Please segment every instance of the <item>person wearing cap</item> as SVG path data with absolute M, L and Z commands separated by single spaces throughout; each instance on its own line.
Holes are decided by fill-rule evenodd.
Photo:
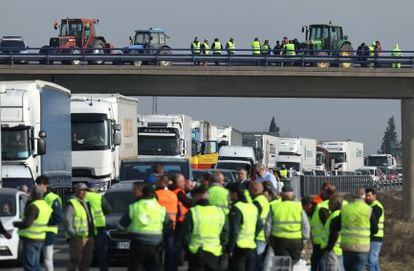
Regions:
M 91 210 L 94 223 L 96 229 L 95 242 L 95 248 L 99 267 L 100 271 L 104 271 L 108 270 L 107 255 L 107 234 L 105 230 L 106 226 L 106 215 L 110 213 L 112 208 L 105 198 L 101 194 L 96 192 L 96 183 L 88 183 L 89 190 L 85 199 L 89 203 Z
M 200 186 L 193 190 L 193 197 L 195 201 L 195 206 L 191 207 L 185 218 L 184 222 L 179 234 L 177 245 L 186 248 L 189 262 L 189 270 L 219 270 L 219 260 L 228 241 L 228 218 L 219 207 L 210 204 L 208 190 L 204 187 Z
M 310 228 L 306 213 L 305 213 L 300 202 L 294 200 L 295 198 L 293 187 L 289 185 L 285 185 L 282 189 L 281 197 L 283 201 L 271 203 L 270 213 L 271 217 L 271 229 L 266 229 L 266 232 L 271 232 L 270 241 L 270 245 L 273 249 L 275 256 L 290 256 L 292 259 L 292 265 L 296 264 L 299 261 L 301 252 L 303 248 L 303 241 L 309 239 L 310 233 Z
M 18 228 L 18 233 L 20 240 L 22 243 L 22 255 L 23 269 L 26 271 L 40 271 L 40 258 L 41 250 L 46 238 L 46 233 L 48 230 L 48 222 L 53 211 L 43 198 L 44 192 L 43 187 L 35 187 L 31 193 L 30 200 L 27 205 L 24 212 L 23 221 L 13 222 L 13 226 Z
M 163 251 L 162 246 L 163 238 L 163 234 L 172 227 L 170 220 L 165 208 L 158 203 L 152 186 L 143 182 L 138 181 L 133 183 L 132 192 L 137 201 L 129 205 L 129 210 L 124 213 L 118 224 L 118 228 L 128 232 L 131 240 L 128 263 L 128 270 L 150 270 L 159 271 L 163 270 L 162 263 L 162 255 Z
M 75 194 L 68 202 L 65 209 L 64 222 L 66 233 L 66 237 L 69 244 L 69 254 L 68 271 L 83 270 L 89 270 L 93 258 L 95 227 L 90 205 L 86 200 L 86 196 L 88 189 L 87 185 L 83 183 L 78 183 L 75 187 Z
M 253 203 L 256 207 L 260 216 L 263 225 L 265 224 L 269 214 L 270 209 L 270 205 L 268 200 L 263 194 L 264 188 L 262 183 L 255 181 L 249 183 L 249 192 L 252 199 Z M 261 230 L 259 234 L 256 238 L 256 247 L 253 259 L 254 270 L 259 271 L 264 270 L 264 262 L 266 254 L 265 252 L 267 245 L 264 230 Z
M 46 271 L 53 271 L 54 267 L 53 259 L 54 249 L 54 245 L 57 239 L 58 231 L 58 225 L 63 222 L 62 200 L 59 195 L 51 191 L 49 187 L 49 177 L 42 175 L 36 179 L 36 185 L 42 188 L 45 193 L 43 199 L 45 200 L 49 207 L 51 207 L 53 211 L 49 220 L 48 225 L 50 231 L 46 232 L 46 237 L 44 245 L 42 249 L 44 261 L 44 266 Z
M 256 244 L 255 240 L 263 228 L 263 224 L 257 207 L 253 204 L 247 202 L 243 187 L 240 183 L 231 183 L 228 187 L 230 194 L 232 205 L 229 215 L 230 231 L 229 238 L 229 242 L 227 250 L 230 256 L 229 265 L 229 271 L 244 271 L 251 270 L 252 266 L 252 260 L 254 251 L 256 248 Z

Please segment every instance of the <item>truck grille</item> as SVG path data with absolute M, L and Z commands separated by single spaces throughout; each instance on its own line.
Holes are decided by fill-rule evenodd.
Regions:
M 72 177 L 85 177 L 94 178 L 95 176 L 95 172 L 93 168 L 73 168 L 72 171 Z

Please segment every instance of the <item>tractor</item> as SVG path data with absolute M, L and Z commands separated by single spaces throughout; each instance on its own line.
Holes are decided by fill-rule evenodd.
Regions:
M 92 48 L 85 53 L 92 54 L 98 54 L 111 53 L 111 48 L 114 48 L 109 42 L 108 44 L 103 36 L 98 36 L 96 32 L 96 25 L 100 23 L 98 19 L 83 18 L 79 19 L 67 18 L 60 21 L 62 22 L 55 21 L 54 26 L 55 30 L 59 30 L 58 36 L 50 38 L 49 46 L 43 46 L 39 52 L 44 54 L 51 53 L 81 54 L 81 49 Z M 80 64 L 80 60 L 66 60 L 61 62 L 64 64 L 71 64 L 75 65 Z M 90 64 L 103 64 L 104 60 L 92 60 L 87 62 Z M 47 62 L 44 60 L 43 64 Z M 55 50 L 51 48 L 57 48 Z
M 135 55 L 139 54 L 152 55 L 171 55 L 171 48 L 167 44 L 167 40 L 169 36 L 165 34 L 164 30 L 160 28 L 151 28 L 148 30 L 136 30 L 133 37 L 129 36 L 130 46 L 123 48 L 123 54 L 128 54 Z M 136 60 L 132 61 L 126 61 L 122 62 L 131 64 L 135 66 L 140 66 L 144 64 L 158 64 L 161 66 L 166 66 L 171 65 L 171 61 L 159 61 L 159 62 L 152 60 Z
M 305 32 L 306 41 L 299 44 L 299 49 L 309 50 L 313 50 L 317 51 L 309 53 L 320 56 L 338 56 L 338 54 L 343 57 L 352 56 L 353 52 L 353 49 L 350 41 L 348 41 L 348 36 L 343 34 L 343 28 L 340 26 L 332 25 L 332 23 L 327 24 L 315 24 L 303 27 L 301 32 Z M 328 62 L 317 62 L 315 65 L 318 67 L 328 67 L 332 64 Z M 340 66 L 344 68 L 349 68 L 353 64 L 341 62 Z M 337 52 L 326 52 L 330 50 Z

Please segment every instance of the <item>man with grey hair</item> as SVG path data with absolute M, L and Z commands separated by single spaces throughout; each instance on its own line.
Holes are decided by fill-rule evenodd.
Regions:
M 216 171 L 213 175 L 213 182 L 209 188 L 208 187 L 208 192 L 210 196 L 209 200 L 210 204 L 218 207 L 222 209 L 226 215 L 229 213 L 229 191 L 224 187 L 224 183 L 225 179 L 223 173 L 219 171 Z
M 270 181 L 278 193 L 282 192 L 281 191 L 281 186 L 277 181 L 275 175 L 273 174 L 269 171 L 266 168 L 263 164 L 257 164 L 255 168 L 257 173 L 257 176 L 256 181 L 262 182 L 266 181 Z
M 378 231 L 378 217 L 372 213 L 372 209 L 365 201 L 365 189 L 359 187 L 353 195 L 353 201 L 346 205 L 342 206 L 341 215 L 341 247 L 343 251 L 343 257 L 345 270 L 364 271 L 370 248 L 370 236 L 376 234 Z
M 36 186 L 32 191 L 30 197 L 30 201 L 25 209 L 23 221 L 19 222 L 13 222 L 13 225 L 19 229 L 18 232 L 20 239 L 23 244 L 23 270 L 28 270 L 41 271 L 40 262 L 40 256 L 42 247 L 46 237 L 46 233 L 48 229 L 48 223 L 52 213 L 52 209 L 43 198 L 44 190 L 42 187 Z

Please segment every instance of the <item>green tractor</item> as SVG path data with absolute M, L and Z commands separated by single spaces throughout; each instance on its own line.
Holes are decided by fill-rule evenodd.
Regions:
M 307 40 L 299 45 L 299 49 L 321 51 L 319 52 L 313 52 L 310 54 L 321 56 L 329 56 L 327 55 L 335 56 L 339 55 L 343 57 L 352 56 L 353 52 L 353 49 L 350 41 L 348 41 L 348 36 L 344 35 L 342 26 L 333 25 L 331 23 L 327 24 L 315 24 L 303 27 L 301 32 L 304 32 Z M 321 67 L 328 67 L 332 64 L 328 62 L 317 62 L 314 66 Z M 339 65 L 344 68 L 349 68 L 353 64 L 341 62 Z M 335 50 L 340 52 L 327 52 L 322 50 Z

